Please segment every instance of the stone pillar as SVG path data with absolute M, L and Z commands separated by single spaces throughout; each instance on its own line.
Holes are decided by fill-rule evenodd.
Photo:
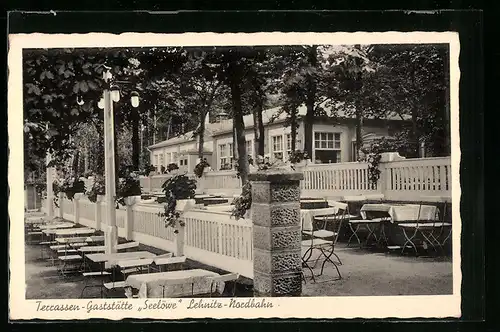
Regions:
M 60 192 L 59 192 L 58 196 L 59 212 L 59 218 L 63 219 L 64 215 L 63 203 L 64 193 Z
M 96 230 L 102 230 L 102 225 L 101 227 L 102 221 L 102 208 L 101 210 L 102 205 L 101 204 L 104 199 L 105 196 L 103 195 L 97 195 L 95 207 L 95 219 L 96 225 L 95 223 Z
M 249 174 L 249 179 L 252 185 L 252 203 L 254 270 L 254 295 L 260 297 L 300 296 L 302 291 L 302 279 L 300 201 L 300 182 L 303 178 L 303 174 L 281 170 L 274 170 Z

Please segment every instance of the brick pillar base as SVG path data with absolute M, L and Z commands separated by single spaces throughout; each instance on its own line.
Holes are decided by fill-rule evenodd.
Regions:
M 252 173 L 248 176 L 252 185 L 252 208 L 254 259 L 254 295 L 258 297 L 300 296 L 302 291 L 302 282 L 300 203 L 300 182 L 303 178 L 303 174 L 298 172 L 274 171 Z

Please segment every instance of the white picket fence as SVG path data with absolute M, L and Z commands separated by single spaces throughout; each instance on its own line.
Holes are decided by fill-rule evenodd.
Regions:
M 422 196 L 451 196 L 451 157 L 446 157 L 432 158 L 404 159 L 399 161 L 381 162 L 379 168 L 381 172 L 379 182 L 374 186 L 369 182 L 368 164 L 357 162 L 325 164 L 312 164 L 296 169 L 304 174 L 304 178 L 301 182 L 302 196 L 326 197 L 330 199 L 338 199 L 344 196 L 371 194 L 383 194 L 385 198 L 390 200 L 417 201 Z M 235 171 L 213 171 L 204 173 L 203 178 L 197 178 L 192 174 L 188 174 L 197 180 L 197 191 L 210 194 L 219 193 L 224 193 L 230 196 L 241 193 L 241 182 L 237 177 Z M 144 192 L 156 192 L 161 191 L 161 185 L 172 175 L 156 175 L 141 178 L 141 183 Z
M 180 229 L 183 234 L 174 234 L 174 229 L 170 227 L 165 227 L 164 221 L 159 215 L 163 207 L 138 203 L 131 207 L 132 213 L 127 214 L 127 209 L 120 206 L 116 211 L 116 221 L 119 236 L 127 237 L 126 227 L 131 227 L 132 231 L 129 239 L 171 252 L 176 252 L 179 244 L 184 255 L 193 260 L 228 271 L 235 272 L 249 278 L 253 278 L 253 252 L 252 221 L 244 219 L 237 220 L 230 218 L 230 213 L 191 209 L 182 216 L 185 222 L 185 227 Z M 103 230 L 107 224 L 106 202 L 96 203 L 91 202 L 85 197 L 71 201 L 65 197 L 59 200 L 59 205 L 62 209 L 62 216 L 66 219 L 85 226 Z M 61 216 L 60 208 L 55 207 L 54 215 Z M 99 210 L 101 215 L 99 223 L 96 219 Z M 43 208 L 47 207 L 44 199 Z

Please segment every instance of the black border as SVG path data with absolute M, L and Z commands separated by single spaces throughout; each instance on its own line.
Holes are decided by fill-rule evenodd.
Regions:
M 293 11 L 203 11 L 191 12 L 195 8 L 202 8 L 191 5 L 184 11 L 160 15 L 144 11 L 128 12 L 86 12 L 27 13 L 13 12 L 8 15 L 9 33 L 22 33 L 37 32 L 54 33 L 87 32 L 91 31 L 117 33 L 130 31 L 143 32 L 164 32 L 209 31 L 213 32 L 300 31 L 328 32 L 339 31 L 458 31 L 460 35 L 460 124 L 462 157 L 461 174 L 462 200 L 461 204 L 462 228 L 462 320 L 450 320 L 445 324 L 431 319 L 421 323 L 399 323 L 395 325 L 389 320 L 372 320 L 366 327 L 389 331 L 403 329 L 410 331 L 435 327 L 440 330 L 477 331 L 485 317 L 484 288 L 484 203 L 483 96 L 483 45 L 482 40 L 483 16 L 481 11 L 436 11 L 424 13 L 393 11 L 334 12 L 324 11 L 297 12 Z M 253 325 L 254 328 L 268 328 L 293 322 L 298 330 L 313 328 L 311 321 L 305 322 L 294 320 L 278 320 L 269 325 Z M 354 328 L 360 326 L 360 322 L 340 320 L 338 328 Z M 137 1 L 131 6 L 118 5 L 120 9 L 139 9 L 150 3 Z M 39 325 L 35 328 L 69 328 L 62 321 L 55 324 Z M 71 3 L 72 9 L 81 9 L 90 2 Z M 314 324 L 315 330 L 331 328 L 323 322 Z M 102 0 L 99 5 L 101 10 L 110 9 L 109 2 Z M 80 323 L 78 328 L 87 329 L 97 327 L 90 323 Z M 135 331 L 151 324 L 138 323 L 131 326 Z M 434 1 L 426 1 L 428 8 L 438 9 Z M 17 323 L 10 326 L 13 332 L 22 326 Z M 51 6 L 48 2 L 39 1 L 40 6 Z M 241 329 L 241 324 L 224 326 Z M 118 325 L 123 328 L 122 323 L 105 322 Z M 197 328 L 209 328 L 205 326 L 197 324 Z M 213 320 L 218 327 L 221 321 Z M 253 4 L 263 5 L 259 0 Z

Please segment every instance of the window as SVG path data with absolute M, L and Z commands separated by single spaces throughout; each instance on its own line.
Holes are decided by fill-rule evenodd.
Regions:
M 166 153 L 165 156 L 166 160 L 165 161 L 165 165 L 169 165 L 171 161 L 171 153 Z
M 247 156 L 251 156 L 253 159 L 253 140 L 247 140 L 246 143 L 246 148 Z
M 160 154 L 159 157 L 159 167 L 163 166 L 164 164 L 164 154 Z
M 336 163 L 340 162 L 341 151 L 340 139 L 341 135 L 340 133 L 322 132 L 315 132 L 314 137 L 315 158 L 315 162 L 322 163 Z
M 223 169 L 228 162 L 228 156 L 227 145 L 225 144 L 221 144 L 217 147 L 219 147 L 219 154 L 218 152 L 219 157 L 219 161 L 220 169 Z
M 228 163 L 232 168 L 233 164 L 234 152 L 234 147 L 233 143 L 228 143 L 229 157 Z
M 274 159 L 283 159 L 283 136 L 281 135 L 276 135 L 278 136 L 273 136 L 271 137 L 272 141 L 272 155 Z
M 291 134 L 287 134 L 285 135 L 286 137 L 286 149 L 287 155 L 290 155 L 291 151 L 291 146 L 292 148 L 291 141 Z

